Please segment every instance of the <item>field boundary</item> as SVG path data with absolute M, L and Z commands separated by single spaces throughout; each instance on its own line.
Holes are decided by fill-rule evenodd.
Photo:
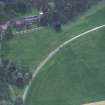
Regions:
M 64 47 L 71 42 L 83 36 L 87 35 L 87 34 L 95 31 L 104 27 L 105 27 L 105 23 L 104 25 L 101 25 L 91 29 L 80 34 L 76 36 L 71 38 L 60 45 L 54 50 L 48 54 L 48 55 L 39 65 L 35 70 L 32 76 L 32 78 L 29 83 L 26 87 L 23 94 L 23 98 L 22 96 L 24 102 L 25 102 L 27 95 L 33 81 L 39 72 L 50 59 Z
M 14 35 L 23 34 L 30 33 L 31 32 L 38 31 L 42 29 L 42 27 L 38 27 L 34 28 L 22 31 L 18 32 L 13 32 Z

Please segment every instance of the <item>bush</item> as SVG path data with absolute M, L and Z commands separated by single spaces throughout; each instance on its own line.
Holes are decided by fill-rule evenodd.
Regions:
M 31 71 L 30 73 L 28 67 L 20 65 L 18 65 L 14 62 L 8 60 L 4 60 L 3 59 L 2 64 L 0 67 L 0 80 L 6 82 L 4 83 L 8 83 L 14 85 L 15 85 L 20 88 L 21 88 L 27 85 L 32 76 L 32 75 Z

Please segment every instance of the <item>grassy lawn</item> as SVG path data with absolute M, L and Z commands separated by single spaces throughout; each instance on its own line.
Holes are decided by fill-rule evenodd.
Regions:
M 7 52 L 9 52 L 5 54 L 5 57 L 13 60 L 17 62 L 17 63 L 21 63 L 21 64 L 30 66 L 32 69 L 34 64 L 34 69 L 48 54 L 49 53 L 53 50 L 59 45 L 70 38 L 78 34 L 88 30 L 96 26 L 101 25 L 105 23 L 105 8 L 104 6 L 100 6 L 97 8 L 98 7 L 94 7 L 95 10 L 89 14 L 87 11 L 87 14 L 85 14 L 78 19 L 76 20 L 79 20 L 74 22 L 63 26 L 63 28 L 62 32 L 58 33 L 56 33 L 53 29 L 49 28 L 44 28 L 39 31 L 21 35 L 16 36 L 15 38 L 6 43 L 8 49 Z M 93 10 L 92 8 L 91 10 Z
M 26 105 L 74 105 L 81 105 L 85 103 L 97 101 L 105 100 L 105 52 L 105 28 L 102 29 L 94 32 L 93 32 L 72 42 L 72 43 L 68 45 L 64 48 L 49 62 L 47 64 L 37 76 L 32 85 L 29 92 L 28 96 L 26 100 Z

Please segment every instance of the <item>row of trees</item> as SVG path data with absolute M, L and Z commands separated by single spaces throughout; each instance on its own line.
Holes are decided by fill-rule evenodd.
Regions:
M 7 19 L 10 19 L 17 16 L 22 15 L 26 13 L 31 12 L 32 9 L 37 9 L 38 11 L 49 12 L 50 12 L 50 16 L 53 11 L 57 11 L 59 14 L 61 22 L 66 22 L 79 14 L 88 8 L 93 4 L 98 2 L 99 1 L 101 0 L 0 0 L 0 22 L 2 22 Z
M 8 52 L 9 54 L 9 49 L 7 43 L 5 43 L 13 37 L 11 26 L 7 26 L 7 28 L 3 28 L 0 32 L 0 105 L 23 105 L 19 103 L 21 102 L 17 100 L 16 100 L 15 104 L 10 97 L 9 90 L 8 86 L 10 85 L 14 85 L 18 87 L 19 88 L 24 88 L 29 82 L 32 76 L 32 74 L 33 73 L 29 72 L 29 68 L 25 66 L 18 64 L 17 64 L 14 62 L 6 59 L 5 56 L 7 56 Z M 3 27 L 6 27 L 4 26 L 8 24 L 6 24 L 5 23 Z M 3 83 L 2 87 L 1 84 L 1 83 Z M 22 103 L 22 99 L 21 97 L 21 101 Z M 6 18 L 7 20 L 7 17 Z
M 97 1 L 102 1 L 100 0 L 33 0 L 34 3 L 33 3 L 38 10 L 42 10 L 44 12 L 48 11 L 49 13 L 50 11 L 50 15 L 51 17 L 51 13 L 54 11 L 57 11 L 59 14 L 60 18 L 58 19 L 62 20 L 60 21 L 64 23 L 78 15 L 82 12 L 86 10 L 88 8 L 92 6 L 90 5 L 94 5 L 92 4 L 99 2 Z
M 31 0 L 0 0 L 0 23 L 4 22 L 9 19 L 22 15 L 25 15 L 23 14 L 27 13 L 31 12 L 32 8 L 32 4 Z
M 35 8 L 39 11 L 42 11 L 44 13 L 41 19 L 40 24 L 45 26 L 49 25 L 53 27 L 56 31 L 60 31 L 61 29 L 61 24 L 66 23 L 74 18 L 79 15 L 87 9 L 91 7 L 91 5 L 92 5 L 102 0 L 32 0 Z

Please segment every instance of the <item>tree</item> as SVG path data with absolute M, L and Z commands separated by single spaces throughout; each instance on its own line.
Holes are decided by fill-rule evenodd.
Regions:
M 8 17 L 5 12 L 5 4 L 2 2 L 0 2 L 0 24 L 2 24 L 7 18 Z
M 13 36 L 11 25 L 10 27 L 9 25 L 5 33 L 5 39 L 11 39 Z
M 52 15 L 51 24 L 56 31 L 61 31 L 61 25 L 59 13 L 56 11 L 54 11 Z
M 47 12 L 45 13 L 42 15 L 41 14 L 40 23 L 38 23 L 42 26 L 48 26 L 48 13 Z
M 46 12 L 46 11 L 48 8 L 48 0 L 32 0 L 32 1 L 34 5 L 37 9 L 37 10 L 41 11 Z
M 26 5 L 26 4 L 24 0 L 17 0 L 17 2 L 15 4 L 15 11 L 19 13 L 23 13 L 21 14 L 26 13 L 27 8 Z

